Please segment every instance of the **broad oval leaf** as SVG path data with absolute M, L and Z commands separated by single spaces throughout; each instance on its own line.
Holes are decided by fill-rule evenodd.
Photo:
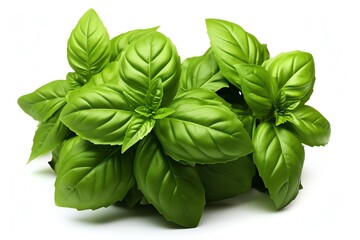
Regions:
M 193 166 L 195 163 L 204 164 L 225 162 L 238 159 L 239 157 L 252 152 L 253 148 L 250 138 L 243 126 L 242 122 L 238 119 L 237 115 L 219 101 L 203 99 L 189 98 L 177 98 L 169 107 L 176 111 L 168 117 L 158 120 L 155 126 L 155 132 L 164 149 L 165 153 L 175 160 L 188 163 Z
M 134 174 L 139 188 L 149 202 L 168 220 L 185 227 L 196 227 L 200 221 L 205 203 L 205 196 L 203 187 L 201 181 L 195 168 L 190 166 L 185 165 L 178 163 L 165 155 L 159 143 L 154 135 L 150 135 L 138 145 L 134 163 Z
M 196 166 L 205 190 L 206 202 L 216 201 L 228 198 L 233 197 L 250 190 L 252 186 L 252 179 L 256 172 L 254 163 L 252 161 L 248 156 L 244 156 L 237 160 L 226 163 L 199 165 Z
M 77 136 L 66 142 L 61 150 L 59 162 L 61 163 L 57 170 L 57 177 L 55 183 L 55 201 L 58 206 L 75 208 L 79 210 L 92 209 L 97 209 L 103 207 L 107 207 L 123 199 L 129 190 L 134 184 L 132 164 L 132 157 L 129 155 L 121 155 L 119 146 L 115 146 L 95 145 Z
M 273 124 L 268 122 L 262 122 L 257 128 L 253 137 L 253 141 L 255 150 L 253 154 L 254 162 L 263 181 L 270 194 L 270 198 L 274 201 L 277 209 L 281 209 L 290 203 L 297 195 L 299 190 L 301 174 L 304 160 L 304 149 L 300 141 L 293 133 L 286 129 L 281 127 L 277 127 Z
M 95 74 L 101 71 L 109 61 L 110 57 L 110 42 L 109 35 L 98 15 L 92 8 L 83 15 L 72 32 L 68 41 L 67 54 L 68 61 L 71 67 L 78 73 L 88 80 Z
M 243 63 L 261 65 L 269 56 L 269 54 L 266 45 L 260 44 L 258 40 L 252 35 L 236 24 L 224 20 L 214 19 L 207 19 L 206 23 L 211 46 L 214 52 L 216 60 L 220 68 L 222 75 L 226 77 L 231 83 L 241 89 L 241 86 L 237 83 L 238 75 L 234 65 Z
M 163 82 L 163 95 L 162 106 L 168 105 L 174 97 L 178 89 L 180 70 L 180 59 L 175 47 L 169 39 L 159 32 L 151 32 L 144 37 L 139 39 L 128 46 L 121 55 L 120 60 L 120 78 L 122 79 L 124 92 L 129 102 L 136 107 L 145 105 L 145 97 L 151 81 L 158 78 Z
M 241 80 L 242 92 L 244 96 L 246 102 L 253 111 L 257 117 L 266 117 L 273 113 L 274 109 L 274 105 L 278 91 L 277 83 L 275 79 L 271 78 L 271 77 L 265 69 L 260 66 L 248 64 L 242 64 L 238 65 L 234 65 L 239 74 Z
M 71 85 L 68 81 L 62 80 L 57 80 L 49 83 L 39 88 L 33 92 L 22 96 L 18 99 L 18 103 L 22 110 L 33 118 L 38 121 L 43 122 L 47 121 L 56 111 L 66 104 L 66 100 L 65 98 L 67 94 L 71 89 Z
M 138 114 L 134 114 L 129 124 L 127 131 L 126 131 L 124 140 L 122 148 L 122 153 L 123 153 L 132 146 L 149 134 L 153 128 L 155 124 L 155 120 L 153 118 L 149 117 L 147 118 L 143 116 Z
M 278 86 L 285 94 L 287 100 L 300 100 L 303 104 L 310 98 L 313 88 L 315 81 L 315 69 L 314 60 L 311 54 L 306 52 L 296 51 L 291 52 L 283 53 L 263 63 L 264 67 L 269 73 L 273 78 L 277 80 Z
M 153 27 L 155 28 L 142 29 L 138 29 L 126 32 L 119 35 L 115 37 L 110 40 L 111 52 L 111 54 L 110 61 L 114 61 L 119 58 L 120 55 L 122 51 L 126 48 L 134 41 L 140 38 L 145 36 L 149 33 L 156 31 L 159 27 Z
M 309 106 L 305 105 L 301 107 L 294 110 L 291 115 L 292 119 L 289 121 L 299 136 L 301 141 L 305 144 L 311 146 L 323 146 L 327 144 L 329 140 L 331 133 L 331 128 L 330 124 L 326 118 L 319 112 L 315 109 Z
M 216 61 L 213 53 L 210 48 L 204 55 L 190 58 L 186 59 L 182 64 L 182 71 L 181 73 L 179 90 L 178 94 L 182 93 L 193 88 L 203 88 L 208 89 L 214 92 L 224 87 L 228 87 L 228 83 L 226 79 L 220 74 L 220 70 Z
M 116 84 L 106 84 L 82 89 L 69 99 L 60 116 L 62 122 L 80 136 L 96 144 L 101 144 L 120 145 L 122 144 L 131 119 L 134 113 L 134 109 L 127 103 L 121 93 L 120 87 Z
M 34 136 L 33 143 L 29 160 L 29 162 L 34 159 L 38 157 L 56 149 L 71 132 L 59 119 L 60 112 L 60 110 L 51 117 L 46 122 L 40 122 Z

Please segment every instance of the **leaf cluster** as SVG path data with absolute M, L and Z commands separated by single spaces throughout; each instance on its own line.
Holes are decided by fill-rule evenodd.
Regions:
M 290 203 L 298 193 L 304 159 L 304 144 L 311 146 L 327 145 L 330 135 L 330 124 L 317 110 L 305 104 L 313 90 L 315 79 L 314 59 L 309 53 L 297 51 L 281 54 L 271 59 L 266 46 L 237 25 L 223 20 L 211 19 L 206 20 L 211 46 L 204 55 L 186 59 L 182 63 L 174 45 L 169 38 L 158 31 L 158 27 L 133 30 L 110 38 L 106 28 L 95 11 L 90 9 L 81 18 L 69 37 L 67 49 L 67 58 L 73 72 L 68 73 L 65 79 L 53 81 L 18 99 L 19 106 L 39 123 L 34 138 L 29 161 L 47 153 L 52 152 L 52 159 L 49 163 L 57 175 L 55 183 L 55 203 L 59 206 L 79 209 L 99 209 L 122 201 L 130 207 L 140 204 L 150 204 L 168 220 L 184 227 L 194 227 L 198 225 L 206 203 L 232 197 L 248 191 L 253 187 L 266 192 L 279 209 Z

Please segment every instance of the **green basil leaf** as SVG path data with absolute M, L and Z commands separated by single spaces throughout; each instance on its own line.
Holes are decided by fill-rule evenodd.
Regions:
M 66 99 L 65 99 L 67 92 L 71 90 L 71 85 L 68 81 L 62 80 L 57 80 L 49 83 L 39 88 L 33 92 L 22 96 L 18 99 L 18 103 L 22 110 L 33 118 L 38 121 L 43 122 L 47 121 L 56 111 L 66 104 Z
M 160 27 L 153 27 L 155 28 L 143 29 L 138 29 L 126 32 L 119 35 L 115 37 L 110 40 L 111 50 L 111 54 L 110 61 L 115 61 L 120 55 L 123 50 L 129 46 L 129 44 L 138 39 L 145 36 L 150 33 L 155 31 Z
M 201 181 L 195 168 L 178 163 L 174 161 L 169 157 L 165 155 L 159 143 L 153 135 L 150 135 L 138 145 L 134 163 L 134 173 L 139 188 L 149 202 L 168 220 L 185 227 L 196 227 L 200 220 L 205 203 L 204 190 Z
M 234 65 L 243 63 L 260 65 L 270 56 L 265 45 L 260 44 L 258 40 L 252 35 L 236 24 L 224 20 L 214 19 L 207 19 L 206 23 L 212 49 L 214 52 L 215 58 L 220 68 L 221 74 L 227 78 L 231 83 L 241 89 L 241 86 L 237 84 L 238 74 L 234 66 Z
M 163 96 L 163 88 L 161 79 L 157 78 L 150 81 L 149 89 L 148 90 L 145 97 L 145 106 L 151 110 L 156 110 L 160 107 Z
M 125 134 L 125 136 L 122 148 L 122 153 L 123 153 L 132 146 L 142 139 L 147 135 L 148 135 L 153 128 L 155 124 L 155 120 L 151 118 L 146 118 L 140 115 L 134 114 L 131 120 L 127 130 Z
M 257 128 L 253 137 L 253 141 L 255 150 L 253 156 L 254 162 L 265 185 L 269 191 L 270 197 L 274 202 L 277 208 L 280 209 L 289 204 L 297 195 L 299 190 L 301 174 L 304 160 L 304 149 L 299 139 L 291 132 L 285 128 L 275 126 L 271 123 L 267 122 L 262 122 Z
M 92 209 L 97 209 L 103 207 L 107 207 L 123 199 L 129 190 L 134 184 L 132 164 L 132 158 L 127 155 L 121 155 L 120 151 L 120 147 L 101 145 L 95 145 L 79 137 L 75 137 L 65 143 L 61 150 L 60 157 L 61 164 L 59 168 L 55 184 L 55 201 L 58 206 L 75 208 L 79 210 Z
M 292 111 L 301 106 L 301 101 L 299 100 L 288 100 L 286 95 L 284 91 L 280 90 L 278 94 L 277 98 L 275 102 L 275 109 L 274 114 L 276 126 L 280 125 L 292 120 L 293 116 Z
M 120 81 L 119 70 L 120 66 L 119 61 L 113 61 L 115 62 L 108 63 L 102 71 L 98 73 L 91 77 L 91 78 L 87 84 L 84 86 L 89 87 L 99 85 L 107 83 L 119 83 Z
M 82 89 L 68 101 L 62 112 L 60 117 L 62 122 L 78 135 L 96 144 L 101 144 L 120 145 L 122 144 L 131 119 L 134 113 L 134 109 L 126 102 L 124 97 L 122 96 L 120 87 L 116 84 L 106 84 Z
M 310 98 L 313 88 L 315 81 L 315 69 L 314 60 L 311 54 L 309 53 L 297 51 L 292 51 L 294 52 L 289 52 L 280 54 L 274 58 L 267 61 L 263 64 L 264 67 L 274 79 L 276 79 L 279 87 L 285 94 L 287 100 L 300 100 L 303 104 Z
M 150 83 L 152 80 L 160 78 L 163 83 L 163 95 L 162 106 L 168 105 L 174 97 L 178 89 L 180 70 L 180 59 L 175 47 L 169 39 L 159 32 L 151 32 L 144 37 L 139 39 L 128 46 L 121 55 L 120 60 L 120 77 L 122 81 L 124 91 L 129 102 L 136 107 L 145 105 L 146 94 L 149 88 Z
M 292 120 L 293 119 L 292 115 L 293 114 L 289 112 L 284 114 L 278 114 L 276 111 L 275 114 L 275 125 L 278 126 Z
M 249 136 L 235 113 L 218 101 L 205 99 L 185 98 L 178 98 L 168 106 L 176 111 L 168 117 L 157 121 L 154 129 L 157 136 L 163 147 L 165 153 L 175 160 L 185 162 L 191 165 L 197 163 L 201 164 L 225 162 L 236 159 L 253 151 L 253 147 Z
M 170 108 L 161 108 L 159 109 L 158 109 L 152 117 L 153 119 L 157 120 L 162 119 L 168 116 L 169 116 L 175 112 L 175 110 Z
M 306 105 L 296 109 L 292 113 L 292 119 L 289 121 L 299 136 L 301 141 L 305 144 L 311 146 L 323 146 L 327 144 L 329 140 L 331 133 L 331 129 L 330 124 L 326 118 L 319 112 L 315 109 Z
M 179 95 L 178 94 L 178 98 L 184 99 L 185 98 L 194 98 L 199 99 L 214 100 L 213 104 L 217 103 L 225 106 L 238 115 L 238 117 L 242 122 L 245 128 L 249 134 L 250 137 L 251 135 L 252 130 L 253 126 L 253 123 L 256 119 L 247 111 L 242 110 L 237 108 L 238 106 L 233 104 L 233 105 L 230 104 L 221 97 L 218 94 L 206 89 L 200 88 L 192 88 L 192 89 Z M 239 94 L 239 92 L 237 89 L 237 93 Z
M 61 109 L 50 118 L 45 122 L 39 123 L 38 127 L 35 133 L 30 157 L 29 162 L 38 157 L 56 149 L 56 147 L 60 145 L 65 138 L 70 134 L 70 130 L 60 121 L 59 117 Z
M 145 106 L 140 106 L 136 108 L 135 111 L 137 113 L 142 116 L 147 117 L 145 118 L 152 116 L 153 113 L 154 112 L 147 107 Z
M 276 111 L 278 111 L 280 113 L 284 113 L 292 111 L 298 107 L 301 106 L 301 101 L 299 100 L 289 100 L 286 95 L 285 91 L 281 89 L 278 94 L 276 101 Z
M 263 62 L 269 59 L 270 58 L 270 54 L 268 48 L 267 49 L 267 44 L 261 44 L 261 49 L 263 58 Z
M 182 65 L 182 70 L 180 80 L 180 85 L 178 95 L 190 89 L 195 88 L 203 88 L 208 89 L 214 92 L 224 87 L 228 87 L 228 83 L 226 79 L 220 74 L 220 70 L 217 64 L 213 53 L 210 48 L 204 55 L 196 57 L 189 58 L 184 61 Z
M 273 113 L 275 101 L 278 90 L 276 79 L 272 79 L 266 70 L 260 66 L 247 64 L 241 64 L 239 65 L 234 65 L 239 74 L 241 80 L 242 92 L 244 96 L 246 102 L 253 111 L 256 116 L 261 118 L 268 116 Z
M 203 99 L 214 100 L 220 103 L 228 108 L 236 114 L 243 124 L 245 129 L 251 138 L 253 130 L 254 126 L 256 123 L 256 118 L 252 116 L 252 113 L 248 110 L 243 110 L 239 104 L 230 104 L 221 97 L 218 94 L 205 89 L 198 88 L 194 88 L 178 96 L 180 98 L 192 98 Z M 239 94 L 239 92 L 237 89 L 237 93 Z
M 254 164 L 248 156 L 244 156 L 237 160 L 226 163 L 199 165 L 196 166 L 205 190 L 206 202 L 216 201 L 228 198 L 233 197 L 250 190 L 252 185 L 252 179 L 256 172 Z
M 177 98 L 182 99 L 189 98 L 202 99 L 207 100 L 211 100 L 215 103 L 221 104 L 229 108 L 230 109 L 232 109 L 231 105 L 218 95 L 212 91 L 202 88 L 192 88 L 192 89 L 187 91 L 183 93 L 178 95 Z
M 110 42 L 108 33 L 102 22 L 96 12 L 92 8 L 83 15 L 72 32 L 68 41 L 67 54 L 68 61 L 71 67 L 78 73 L 88 80 L 92 76 L 102 70 L 109 61 L 110 57 Z
M 87 82 L 87 80 L 85 79 L 79 74 L 75 72 L 69 72 L 66 77 L 66 81 L 69 81 L 72 88 L 73 89 L 80 87 L 86 84 Z

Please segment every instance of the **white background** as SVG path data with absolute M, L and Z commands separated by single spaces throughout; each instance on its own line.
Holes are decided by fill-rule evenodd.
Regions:
M 1 239 L 126 239 L 225 239 L 317 239 L 359 239 L 360 192 L 359 187 L 360 164 L 359 152 L 360 144 L 359 117 L 360 21 L 357 1 L 317 1 L 313 0 L 291 1 L 231 1 L 227 0 L 207 1 L 186 0 L 178 1 L 43 1 L 31 0 L 17 1 L 13 0 L 0 2 L 0 75 L 1 133 L 0 196 Z M 74 210 L 56 207 L 53 198 L 55 176 L 49 169 L 47 163 L 49 156 L 35 160 L 30 164 L 26 165 L 37 123 L 18 108 L 16 101 L 19 96 L 32 91 L 51 80 L 63 79 L 69 70 L 66 57 L 66 45 L 68 36 L 82 14 L 90 8 L 95 8 L 112 37 L 123 32 L 137 28 L 145 28 L 161 25 L 160 31 L 170 37 L 177 47 L 182 59 L 203 53 L 209 47 L 204 18 L 220 18 L 235 22 L 253 34 L 263 43 L 267 43 L 272 56 L 285 51 L 300 50 L 312 53 L 315 59 L 317 80 L 314 93 L 309 103 L 323 113 L 332 124 L 332 134 L 330 144 L 319 148 L 306 148 L 306 157 L 302 180 L 304 188 L 294 202 L 282 211 L 276 212 L 267 197 L 254 191 L 248 194 L 207 206 L 199 226 L 193 229 L 182 229 L 168 223 L 154 211 L 146 209 L 129 210 L 124 208 L 112 207 L 95 211 L 78 212 Z

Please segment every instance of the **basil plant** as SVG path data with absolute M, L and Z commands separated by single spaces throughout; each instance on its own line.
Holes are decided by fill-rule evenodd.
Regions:
M 158 31 L 158 27 L 133 30 L 111 38 L 96 12 L 90 8 L 81 18 L 69 37 L 67 48 L 67 58 L 73 72 L 67 73 L 65 79 L 53 81 L 18 99 L 18 103 L 23 111 L 39 122 L 34 138 L 29 161 L 48 153 L 52 154 L 50 165 L 56 173 L 55 188 L 55 202 L 58 206 L 74 208 L 79 210 L 96 209 L 124 202 L 129 208 L 140 204 L 153 206 L 165 219 L 184 227 L 196 227 L 199 223 L 206 203 L 236 196 L 253 188 L 267 192 L 277 208 L 282 208 L 295 198 L 301 185 L 300 180 L 304 157 L 303 144 L 313 146 L 326 145 L 330 135 L 330 124 L 317 110 L 305 104 L 312 92 L 315 80 L 313 57 L 308 53 L 296 51 L 282 54 L 270 59 L 266 45 L 260 44 L 254 36 L 246 32 L 240 26 L 222 20 L 208 19 L 206 22 L 211 43 L 209 50 L 202 56 L 194 57 L 181 61 L 176 48 L 169 38 Z
M 310 53 L 297 51 L 282 53 L 277 56 L 270 58 L 266 45 L 260 43 L 254 36 L 235 24 L 222 20 L 208 19 L 206 23 L 214 57 L 222 75 L 229 81 L 231 88 L 220 93 L 235 109 L 252 139 L 254 146 L 252 158 L 262 182 L 266 190 L 278 209 L 285 207 L 296 197 L 301 186 L 300 180 L 304 159 L 304 149 L 303 144 L 310 146 L 322 146 L 328 143 L 330 136 L 330 124 L 322 114 L 312 107 L 305 104 L 312 94 L 315 81 L 315 72 L 314 59 Z

